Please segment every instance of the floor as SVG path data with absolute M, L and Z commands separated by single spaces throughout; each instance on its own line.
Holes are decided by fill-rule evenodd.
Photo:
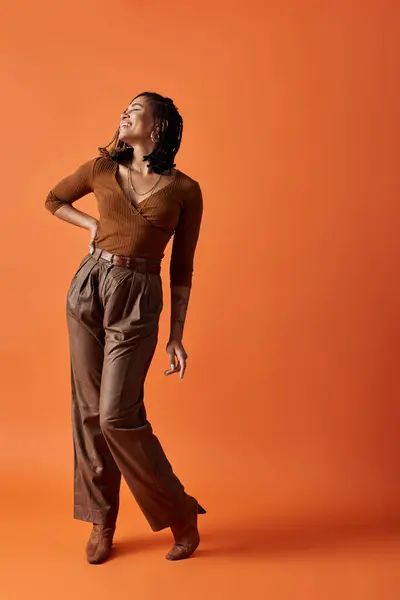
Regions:
M 208 500 L 207 514 L 198 516 L 202 541 L 196 553 L 186 561 L 169 562 L 163 557 L 173 543 L 170 530 L 153 533 L 124 486 L 121 492 L 121 507 L 112 558 L 101 566 L 86 563 L 84 551 L 91 525 L 71 518 L 70 490 L 50 485 L 27 493 L 24 481 L 15 481 L 7 487 L 7 494 L 2 499 L 8 510 L 3 511 L 1 557 L 0 600 L 25 600 L 33 598 L 44 600 L 124 599 L 165 600 L 185 597 L 195 600 L 269 599 L 276 600 L 398 600 L 400 596 L 400 526 L 393 523 L 301 525 L 267 525 L 265 516 L 254 514 L 241 517 L 237 508 L 213 513 L 212 495 Z

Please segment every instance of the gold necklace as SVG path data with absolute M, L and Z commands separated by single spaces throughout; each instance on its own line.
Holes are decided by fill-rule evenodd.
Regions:
M 131 169 L 128 165 L 128 177 L 129 183 L 132 188 L 133 192 L 139 196 L 143 196 L 153 191 L 160 181 L 163 175 L 164 174 L 160 174 L 160 176 L 153 187 L 149 190 L 143 193 L 140 193 L 136 191 L 132 183 L 131 172 L 134 169 Z

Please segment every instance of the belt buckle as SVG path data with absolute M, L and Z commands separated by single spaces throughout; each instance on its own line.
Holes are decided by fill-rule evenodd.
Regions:
M 130 257 L 125 257 L 125 267 L 128 268 L 132 268 L 133 264 L 132 258 Z

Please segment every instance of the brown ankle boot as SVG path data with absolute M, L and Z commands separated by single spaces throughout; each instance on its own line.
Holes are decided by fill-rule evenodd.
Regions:
M 101 524 L 93 523 L 93 528 L 86 547 L 86 554 L 88 562 L 92 564 L 98 564 L 102 563 L 108 559 L 110 555 L 116 526 L 106 526 Z
M 198 506 L 196 506 L 196 511 L 188 516 L 185 522 L 170 526 L 174 537 L 174 544 L 169 552 L 164 556 L 168 560 L 178 560 L 187 558 L 193 554 L 200 542 L 200 537 L 197 525 L 198 510 Z

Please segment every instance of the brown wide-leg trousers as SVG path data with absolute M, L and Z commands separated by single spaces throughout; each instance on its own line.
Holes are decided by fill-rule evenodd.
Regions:
M 88 253 L 81 262 L 67 292 L 66 312 L 69 338 L 72 403 L 71 409 L 74 456 L 74 518 L 90 522 L 114 524 L 118 515 L 120 483 L 122 475 L 153 531 L 158 531 L 180 521 L 197 505 L 197 501 L 185 492 L 184 487 L 175 474 L 147 418 L 144 403 L 144 381 L 157 345 L 159 318 L 163 304 L 161 275 L 115 265 L 100 257 Z

